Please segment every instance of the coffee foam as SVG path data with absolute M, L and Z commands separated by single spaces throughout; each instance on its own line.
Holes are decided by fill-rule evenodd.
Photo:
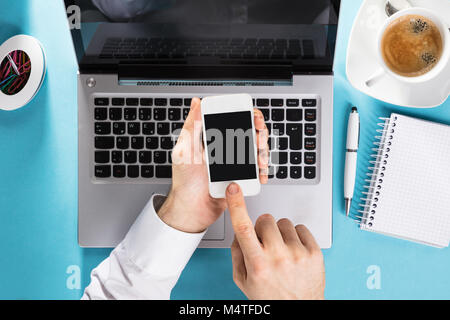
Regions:
M 443 40 L 439 30 L 435 24 L 428 18 L 418 15 L 405 15 L 393 21 L 386 29 L 383 36 L 381 46 L 383 58 L 387 66 L 394 72 L 402 76 L 411 77 L 420 76 L 430 71 L 439 61 L 442 55 L 443 47 Z

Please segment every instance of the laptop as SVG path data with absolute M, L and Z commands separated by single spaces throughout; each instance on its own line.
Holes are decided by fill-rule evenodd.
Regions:
M 288 218 L 295 224 L 304 224 L 311 230 L 322 249 L 332 246 L 333 65 L 340 1 L 328 0 L 180 0 L 163 2 L 148 0 L 149 5 L 134 16 L 127 10 L 113 12 L 88 0 L 65 1 L 79 68 L 78 79 L 78 242 L 81 247 L 114 247 L 120 242 L 153 194 L 167 194 L 171 183 L 171 152 L 175 138 L 172 133 L 183 126 L 193 97 L 242 93 L 251 94 L 255 106 L 262 111 L 271 134 L 270 143 L 272 161 L 269 181 L 258 196 L 247 199 L 248 210 L 254 222 L 262 213 L 270 213 L 277 219 Z M 205 248 L 230 248 L 234 234 L 227 211 L 206 233 L 200 245 Z

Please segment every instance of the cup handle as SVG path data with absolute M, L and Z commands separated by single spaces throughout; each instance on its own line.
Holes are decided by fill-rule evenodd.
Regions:
M 386 73 L 385 72 L 382 68 L 379 68 L 368 80 L 367 79 L 365 83 L 367 87 L 371 87 L 384 77 Z

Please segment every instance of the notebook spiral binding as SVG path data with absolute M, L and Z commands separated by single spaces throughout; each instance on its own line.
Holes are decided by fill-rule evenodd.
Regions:
M 377 135 L 374 144 L 376 147 L 371 150 L 375 153 L 370 157 L 374 160 L 370 160 L 369 172 L 367 173 L 368 179 L 364 179 L 367 184 L 363 187 L 367 190 L 361 193 L 366 197 L 359 199 L 362 201 L 358 206 L 362 209 L 357 210 L 358 214 L 351 217 L 360 225 L 371 229 L 376 218 L 377 204 L 381 195 L 383 180 L 389 159 L 390 148 L 393 142 L 397 118 L 395 115 L 393 119 L 389 118 L 378 118 L 384 122 L 377 124 L 383 128 L 376 131 L 382 136 Z

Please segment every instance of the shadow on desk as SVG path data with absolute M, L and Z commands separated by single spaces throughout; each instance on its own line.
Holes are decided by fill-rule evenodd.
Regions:
M 84 290 L 89 284 L 91 280 L 90 275 L 93 269 L 97 267 L 105 258 L 109 257 L 110 253 L 111 253 L 112 249 L 105 249 L 81 248 L 81 259 L 82 267 L 81 265 L 82 273 L 81 286 L 82 290 L 81 294 L 83 294 Z
M 29 24 L 29 4 L 32 0 L 19 1 L 13 0 L 2 0 L 2 8 L 6 8 L 9 13 L 0 15 L 0 44 L 2 43 L 11 37 L 20 34 L 24 34 L 28 30 Z

